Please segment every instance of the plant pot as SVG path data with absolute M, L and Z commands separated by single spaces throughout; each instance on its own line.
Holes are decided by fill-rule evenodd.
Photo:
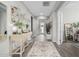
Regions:
M 19 35 L 20 33 L 21 35 L 22 31 L 19 27 L 18 32 Z

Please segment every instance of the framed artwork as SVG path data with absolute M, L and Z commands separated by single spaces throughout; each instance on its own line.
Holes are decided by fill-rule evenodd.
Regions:
M 11 9 L 11 21 L 14 23 L 18 21 L 20 16 L 20 12 L 19 14 L 20 9 L 14 6 L 12 6 Z

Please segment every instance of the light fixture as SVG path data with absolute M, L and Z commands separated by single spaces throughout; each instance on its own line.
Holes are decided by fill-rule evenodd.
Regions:
M 45 14 L 41 12 L 40 15 L 41 16 Z
M 48 1 L 44 1 L 43 4 L 43 6 L 49 6 L 50 4 L 50 2 Z

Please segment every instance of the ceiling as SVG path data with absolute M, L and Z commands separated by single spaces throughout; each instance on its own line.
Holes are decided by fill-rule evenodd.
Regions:
M 50 4 L 47 5 L 46 3 L 46 6 L 43 6 L 43 3 L 46 1 L 27 1 L 25 2 L 26 1 L 23 2 L 27 9 L 28 8 L 29 9 L 33 16 L 38 16 L 42 15 L 46 16 L 50 16 L 53 11 L 54 11 L 60 6 L 61 2 L 59 1 L 55 2 L 57 1 L 49 1 L 45 2 Z
M 64 8 L 79 8 L 79 1 L 73 1 L 69 2 L 69 4 Z

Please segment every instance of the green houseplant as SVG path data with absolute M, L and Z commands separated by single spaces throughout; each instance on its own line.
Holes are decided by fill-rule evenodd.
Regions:
M 75 23 L 73 23 L 73 27 L 77 28 L 78 26 L 79 28 L 79 22 Z
M 21 33 L 22 32 L 22 28 L 24 25 L 25 24 L 21 21 L 17 21 L 15 24 L 16 27 L 17 25 L 18 29 L 18 33 Z
M 79 34 L 79 22 L 75 23 L 73 23 L 73 27 L 76 28 L 76 33 Z

